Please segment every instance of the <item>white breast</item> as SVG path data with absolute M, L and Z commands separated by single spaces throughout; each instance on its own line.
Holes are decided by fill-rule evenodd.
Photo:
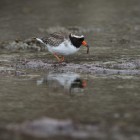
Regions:
M 71 42 L 67 40 L 65 40 L 65 41 L 58 46 L 59 47 L 55 47 L 48 45 L 47 46 L 48 50 L 52 53 L 55 53 L 59 55 L 68 55 L 76 53 L 79 49 L 80 48 L 77 48 L 71 44 Z

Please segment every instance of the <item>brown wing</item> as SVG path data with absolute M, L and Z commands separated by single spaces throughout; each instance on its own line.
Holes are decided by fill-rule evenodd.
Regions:
M 53 33 L 49 35 L 45 38 L 42 38 L 42 40 L 45 41 L 43 42 L 52 46 L 57 46 L 61 44 L 64 40 L 68 38 L 68 34 L 61 32 L 57 32 Z

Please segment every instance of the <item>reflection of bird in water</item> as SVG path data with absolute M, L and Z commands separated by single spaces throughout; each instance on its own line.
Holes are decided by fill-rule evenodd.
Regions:
M 86 81 L 80 78 L 80 75 L 76 73 L 72 72 L 60 73 L 54 72 L 52 73 L 52 72 L 50 73 L 46 76 L 40 80 L 37 81 L 38 86 L 39 85 L 41 84 L 45 84 L 49 85 L 49 87 L 53 88 L 55 85 L 52 83 L 58 83 L 57 85 L 62 86 L 65 88 L 63 89 L 66 89 L 70 91 L 70 92 L 74 91 L 75 92 L 79 90 L 77 89 L 82 89 L 86 87 Z

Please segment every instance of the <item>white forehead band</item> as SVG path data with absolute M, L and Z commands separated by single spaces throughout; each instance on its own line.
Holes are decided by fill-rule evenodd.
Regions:
M 84 38 L 84 36 L 83 35 L 79 36 L 72 34 L 71 33 L 71 37 L 80 38 Z

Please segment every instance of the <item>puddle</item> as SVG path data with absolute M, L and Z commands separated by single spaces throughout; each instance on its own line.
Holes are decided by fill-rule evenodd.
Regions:
M 1 77 L 0 82 L 1 92 L 0 97 L 0 122 L 3 129 L 0 131 L 8 136 L 17 137 L 20 139 L 40 138 L 52 138 L 56 137 L 61 138 L 61 137 L 78 138 L 78 139 L 82 138 L 86 139 L 89 138 L 104 139 L 108 139 L 111 132 L 113 138 L 119 135 L 125 139 L 128 138 L 127 134 L 135 132 L 135 131 L 139 125 L 137 122 L 140 119 L 136 117 L 139 113 L 134 110 L 139 102 L 140 101 L 139 94 L 140 91 L 139 86 L 140 79 L 134 76 L 110 76 L 83 74 L 72 72 L 65 72 L 58 70 L 54 71 L 39 72 L 37 71 L 31 74 L 22 75 L 5 77 L 6 76 Z M 44 118 L 40 118 L 41 115 Z

